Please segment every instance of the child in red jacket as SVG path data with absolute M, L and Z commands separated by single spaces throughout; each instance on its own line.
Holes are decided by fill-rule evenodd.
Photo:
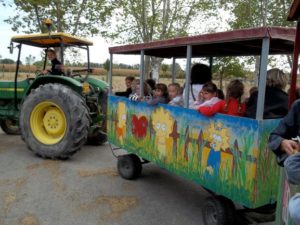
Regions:
M 225 100 L 220 101 L 210 106 L 200 106 L 198 109 L 199 112 L 206 116 L 212 116 L 217 113 L 228 114 L 228 115 L 237 116 L 244 116 L 246 109 L 246 104 L 241 102 L 241 98 L 244 92 L 244 86 L 242 82 L 238 80 L 234 80 L 229 83 L 229 84 L 227 88 L 226 96 Z

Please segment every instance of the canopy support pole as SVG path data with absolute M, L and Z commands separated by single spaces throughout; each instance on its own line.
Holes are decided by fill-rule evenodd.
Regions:
M 172 62 L 172 83 L 175 83 L 176 77 L 176 58 L 173 57 Z
M 112 77 L 113 71 L 112 73 L 113 67 L 113 54 L 110 54 L 110 58 L 109 69 L 108 77 L 109 89 L 109 94 L 112 94 Z
M 263 119 L 264 109 L 265 96 L 266 84 L 267 72 L 268 56 L 269 52 L 270 40 L 269 38 L 263 38 L 261 55 L 260 62 L 259 82 L 258 93 L 257 105 L 256 112 L 256 118 L 257 120 L 261 120 Z
M 145 72 L 144 63 L 145 59 L 144 58 L 145 54 L 144 50 L 141 50 L 140 63 L 140 96 L 143 97 L 144 95 L 144 86 Z
M 185 108 L 189 108 L 189 94 L 191 85 L 190 84 L 190 80 L 191 80 L 190 76 L 191 70 L 190 71 L 191 65 L 192 50 L 192 46 L 190 45 L 187 46 L 187 51 L 186 68 L 186 72 L 185 93 L 184 106 Z

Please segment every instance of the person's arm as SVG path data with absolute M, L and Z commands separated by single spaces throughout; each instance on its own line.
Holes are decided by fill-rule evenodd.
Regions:
M 198 108 L 198 112 L 199 112 L 204 115 L 207 116 L 212 116 L 219 112 L 221 112 L 225 104 L 225 101 L 221 101 L 211 106 L 201 106 Z
M 117 96 L 121 96 L 126 97 L 128 98 L 132 92 L 132 89 L 131 88 L 127 88 L 126 91 L 115 92 L 116 97 Z
M 131 94 L 129 97 L 129 100 L 132 101 L 140 101 L 141 99 L 140 95 L 139 97 L 135 92 L 135 94 Z
M 268 146 L 270 150 L 271 150 L 276 154 L 277 158 L 278 164 L 282 166 L 284 161 L 288 156 L 289 155 L 293 153 L 293 151 L 298 149 L 299 147 L 298 143 L 290 139 L 298 135 L 298 129 L 300 120 L 298 115 L 300 111 L 300 101 L 296 101 L 293 105 L 287 116 L 284 117 L 279 124 L 275 130 L 270 134 Z
M 148 105 L 157 105 L 159 103 L 164 103 L 162 104 L 166 103 L 166 99 L 162 97 L 155 97 L 157 98 L 153 98 L 151 99 L 146 101 Z

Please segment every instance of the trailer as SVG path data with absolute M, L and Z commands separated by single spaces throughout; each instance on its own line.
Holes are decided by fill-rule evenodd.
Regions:
M 269 55 L 284 55 L 293 53 L 296 29 L 292 28 L 272 27 L 260 27 L 199 35 L 145 43 L 119 46 L 109 48 L 111 65 L 109 78 L 110 92 L 108 99 L 107 123 L 108 139 L 115 153 L 119 149 L 127 150 L 128 154 L 119 155 L 117 165 L 120 176 L 126 179 L 136 179 L 141 173 L 143 163 L 151 162 L 179 176 L 196 183 L 213 194 L 204 202 L 203 215 L 205 224 L 234 224 L 235 218 L 235 203 L 254 210 L 274 205 L 277 199 L 280 170 L 273 154 L 267 147 L 269 134 L 277 126 L 280 119 L 263 119 L 267 68 Z M 135 55 L 140 55 L 140 78 L 142 83 L 144 79 L 144 61 L 145 55 L 172 59 L 174 67 L 177 59 L 186 58 L 185 83 L 190 83 L 191 58 L 207 58 L 211 68 L 215 58 L 230 56 L 260 56 L 260 64 L 258 80 L 258 99 L 256 115 L 255 119 L 218 114 L 212 117 L 206 117 L 191 109 L 186 104 L 184 108 L 161 104 L 150 106 L 143 102 L 132 102 L 125 98 L 114 96 L 112 92 L 112 66 L 114 54 Z M 212 151 L 212 146 L 219 154 L 218 160 L 212 162 L 208 160 Z M 186 101 L 189 94 L 189 85 L 186 85 Z M 173 71 L 172 81 L 176 80 L 176 75 Z

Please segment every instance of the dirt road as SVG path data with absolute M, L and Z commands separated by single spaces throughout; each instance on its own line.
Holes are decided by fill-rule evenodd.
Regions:
M 0 225 L 107 225 L 186 225 L 202 225 L 201 204 L 208 194 L 200 187 L 167 172 L 151 164 L 144 165 L 142 175 L 138 180 L 132 181 L 124 180 L 118 176 L 116 169 L 116 160 L 112 155 L 108 145 L 97 147 L 86 146 L 68 161 L 58 161 L 44 160 L 37 157 L 28 151 L 20 136 L 7 136 L 0 130 Z

